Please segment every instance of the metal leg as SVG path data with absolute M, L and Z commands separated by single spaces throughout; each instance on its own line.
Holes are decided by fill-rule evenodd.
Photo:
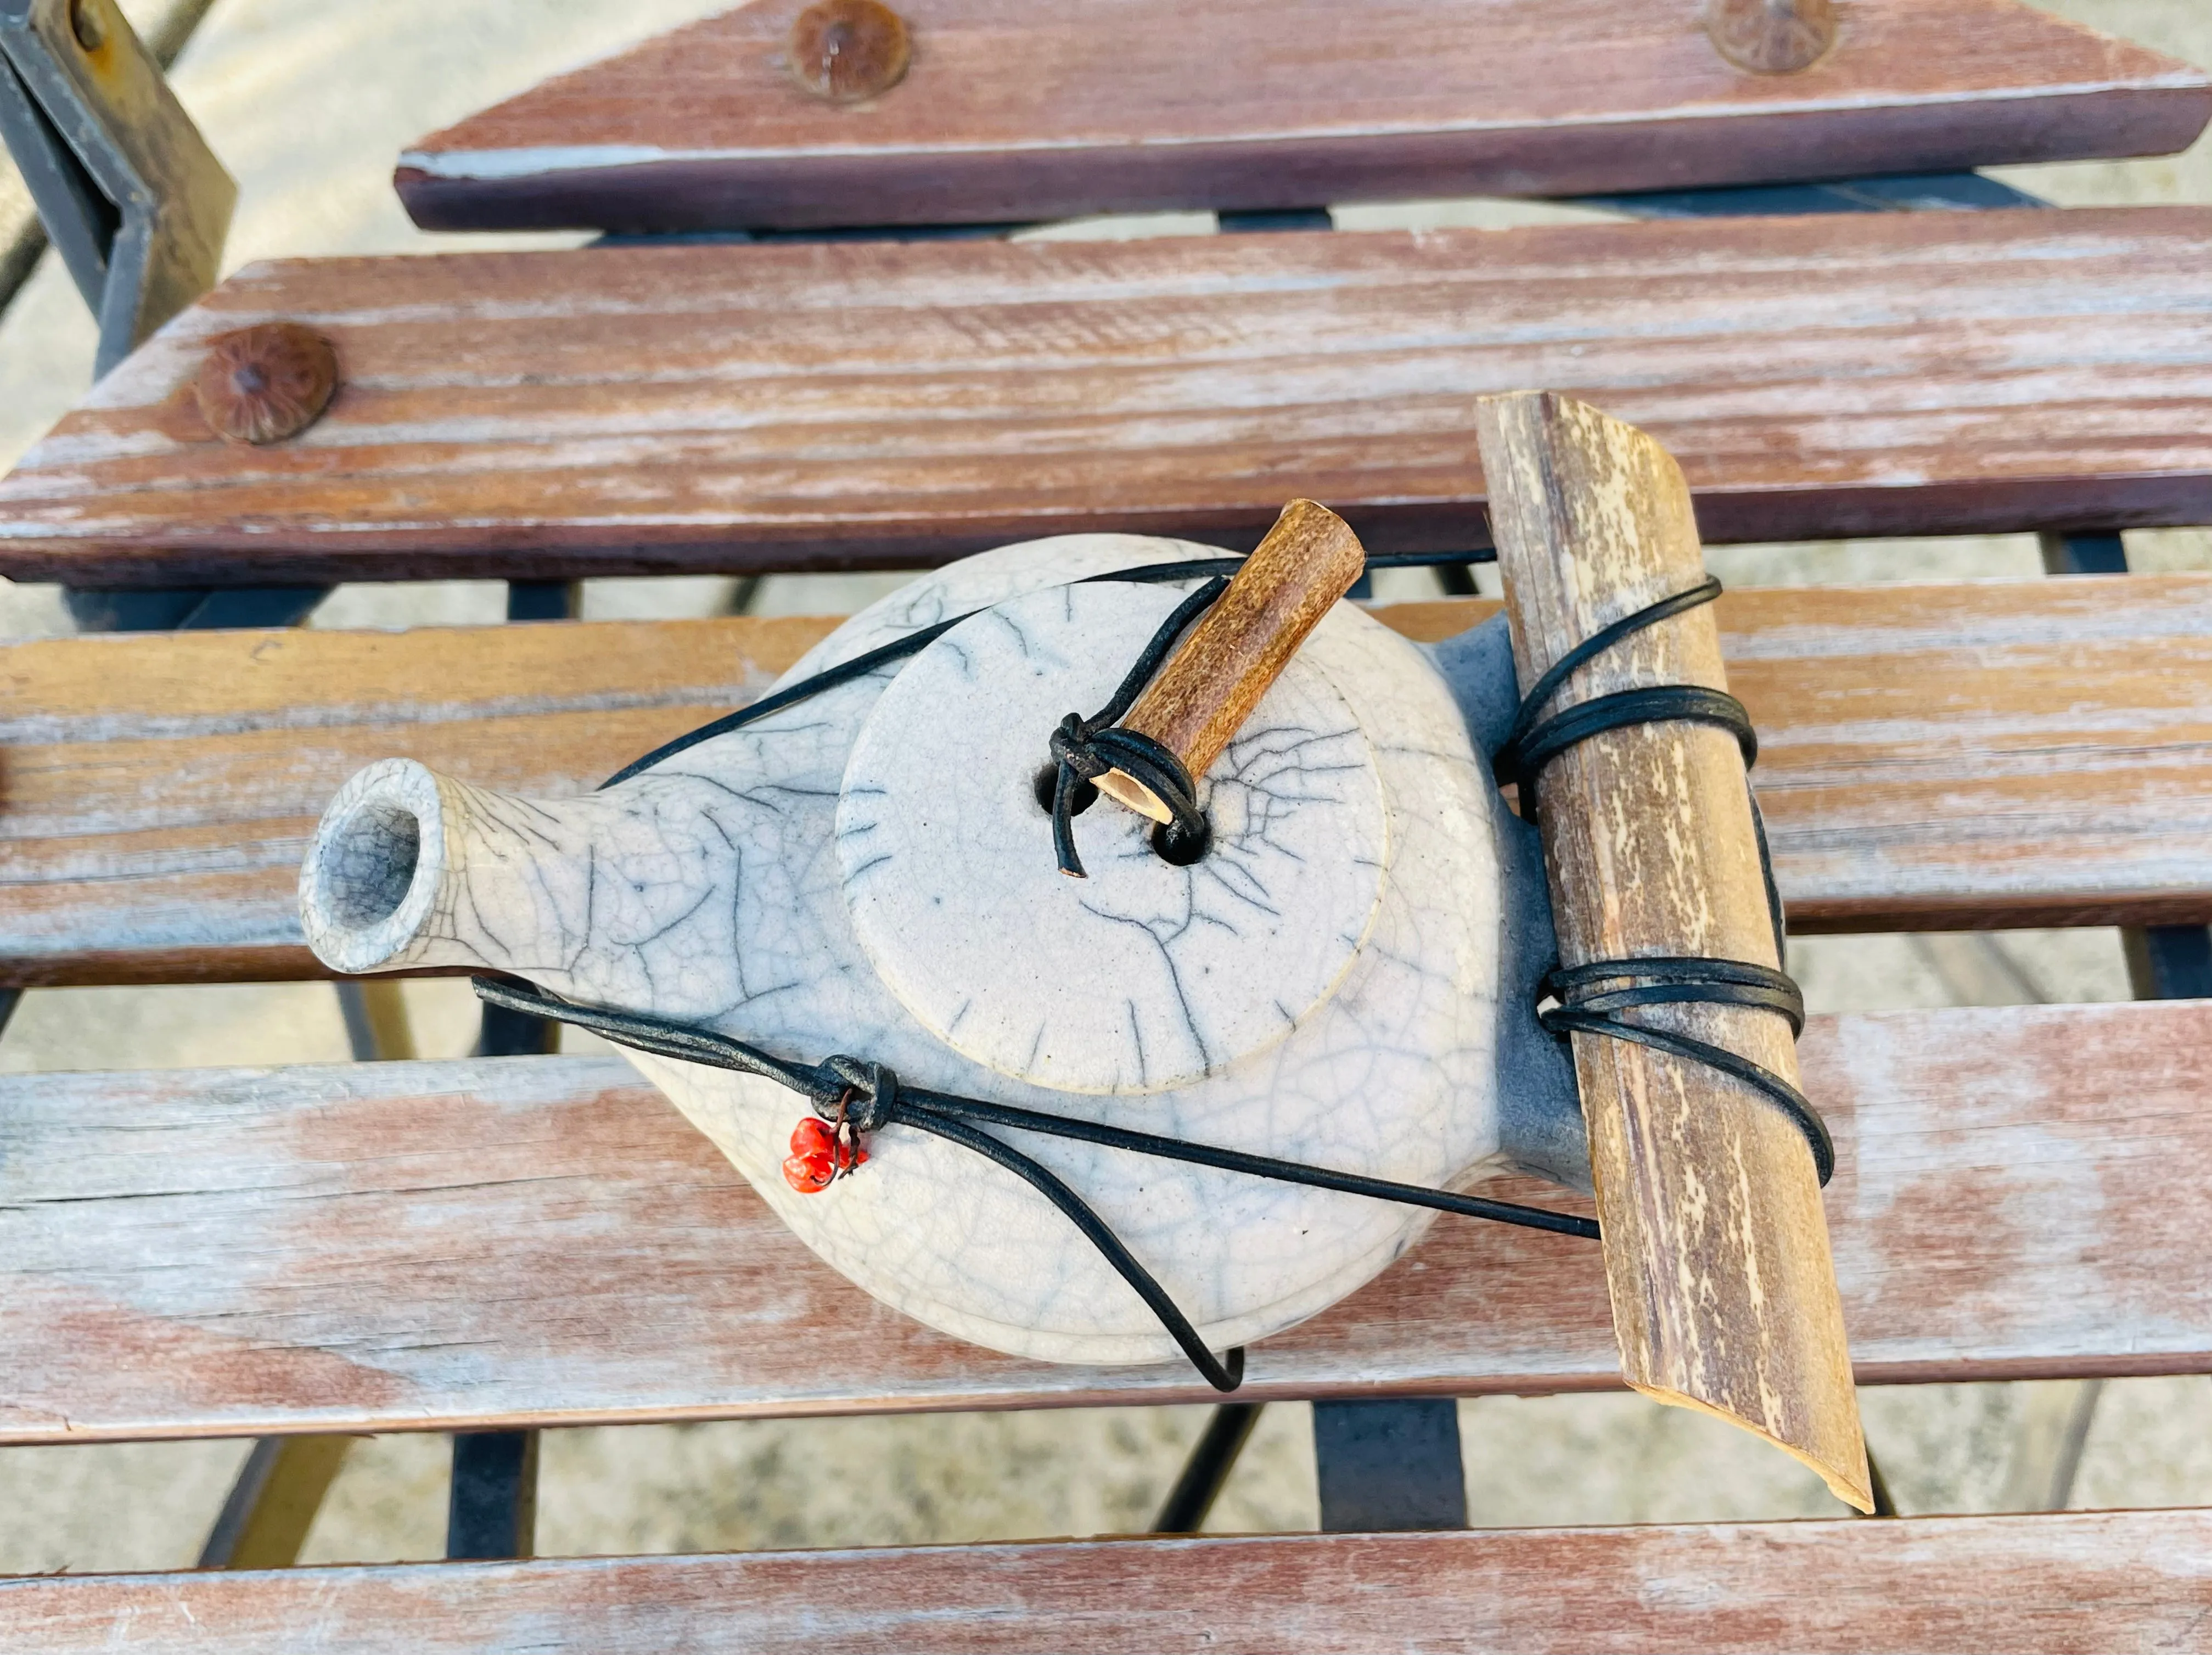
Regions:
M 325 1496 L 340 1469 L 353 1439 L 341 1434 L 262 1439 L 257 1442 L 215 1524 L 199 1558 L 198 1567 L 243 1569 L 288 1567 L 295 1563 Z
M 609 232 L 602 234 L 592 245 L 600 246 L 848 242 L 883 242 L 905 244 L 935 241 L 1004 239 L 1036 226 L 1028 220 L 963 224 L 868 226 L 810 229 L 753 230 L 737 228 L 663 232 Z
M 1316 1402 L 1313 1415 L 1322 1531 L 1337 1532 L 1455 1529 L 1466 1526 L 1467 1510 L 1456 1404 L 1449 1399 Z
M 1981 210 L 2034 207 L 2045 204 L 2030 194 L 1973 172 L 1868 178 L 1826 183 L 1737 186 L 1590 196 L 1569 199 L 1568 204 L 1619 211 L 1637 218 L 1682 218 L 1942 210 Z
M 2100 1378 L 2050 1383 L 2033 1389 L 1996 1507 L 1999 1511 L 2025 1512 L 2062 1511 L 2068 1506 L 2104 1384 Z
M 417 1056 L 398 980 L 392 978 L 343 979 L 334 984 L 347 1030 L 351 1054 L 357 1062 L 410 1061 Z
M 2094 534 L 2063 534 L 2046 532 L 2039 536 L 2040 551 L 2046 574 L 2053 575 L 2116 574 L 2128 572 L 2124 538 L 2118 533 Z
M 455 1433 L 453 1448 L 447 1555 L 451 1560 L 529 1557 L 533 1551 L 538 1443 L 536 1431 L 493 1432 Z M 557 1025 L 550 1021 L 489 1005 L 483 1007 L 476 1056 L 497 1056 L 544 1054 L 557 1049 Z M 575 582 L 509 582 L 507 616 L 510 622 L 573 619 L 580 605 L 580 585 Z
M 278 1568 L 293 1563 L 351 1443 L 350 1437 L 331 1435 L 260 1439 L 256 1444 L 227 1499 L 201 1555 L 200 1567 Z M 412 1059 L 416 1053 L 396 979 L 348 979 L 333 985 L 346 1023 L 351 1054 L 359 1062 Z
M 480 1035 L 473 1056 L 500 1056 L 547 1054 L 557 1050 L 558 1029 L 553 1022 L 488 1004 L 483 1008 Z M 509 581 L 506 617 L 511 622 L 574 619 L 580 607 L 581 584 L 574 581 Z
M 1861 1513 L 1852 1510 L 1852 1515 L 1863 1517 L 1893 1518 L 1899 1515 L 1893 1497 L 1878 1463 L 1869 1448 L 1868 1455 L 1870 1488 L 1873 1497 L 1875 1508 L 1871 1512 Z
M 558 1025 L 549 1019 L 488 1004 L 483 1007 L 480 1037 L 472 1056 L 487 1057 L 544 1055 L 557 1051 Z
M 580 583 L 573 581 L 509 581 L 506 616 L 510 622 L 566 620 L 575 618 L 580 608 Z
M 1333 229 L 1333 220 L 1327 207 L 1316 208 L 1218 212 L 1217 216 L 1218 229 L 1224 234 L 1325 230 Z
M 1198 1533 L 1257 1424 L 1264 1404 L 1232 1402 L 1218 1405 L 1152 1524 L 1152 1532 L 1169 1534 Z
M 0 75 L 0 128 L 48 232 L 100 325 L 95 371 L 104 374 L 146 337 L 213 285 L 237 190 L 166 83 L 159 61 L 136 36 L 114 0 L 0 6 L 0 52 L 9 72 Z
M 2136 999 L 2212 998 L 2212 929 L 2197 924 L 2129 928 L 2122 933 L 2133 989 Z M 2123 537 L 2117 533 L 2046 533 L 2039 538 L 2045 571 L 2052 575 L 2126 573 L 2128 568 Z
M 2137 999 L 2212 998 L 2212 928 L 2183 925 L 2129 929 L 2122 934 L 2134 991 Z
M 501 1431 L 457 1433 L 453 1439 L 447 1556 L 449 1560 L 525 1558 L 533 1555 L 538 1441 L 536 1431 Z

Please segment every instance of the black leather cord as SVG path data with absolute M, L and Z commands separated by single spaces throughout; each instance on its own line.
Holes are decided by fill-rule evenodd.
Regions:
M 915 654 L 980 611 L 967 612 L 924 628 L 773 693 L 674 739 L 628 764 L 599 785 L 601 790 L 618 784 L 696 745 L 752 723 L 842 684 L 866 677 L 881 667 Z M 1241 557 L 1224 557 L 1133 567 L 1085 578 L 1077 584 L 1115 581 L 1155 584 L 1233 575 L 1246 561 Z M 1493 547 L 1482 546 L 1462 551 L 1370 555 L 1365 569 L 1449 566 L 1496 561 Z
M 1028 1182 L 1082 1233 L 1149 1306 L 1194 1365 L 1216 1389 L 1229 1392 L 1241 1384 L 1244 1354 L 1233 1349 L 1224 1362 L 1215 1359 L 1173 1299 L 1097 1215 L 1058 1176 L 980 1128 L 1028 1131 L 1250 1175 L 1589 1238 L 1599 1234 L 1594 1220 L 1350 1173 L 905 1085 L 888 1068 L 840 1055 L 813 1066 L 793 1062 L 732 1037 L 641 1014 L 568 1002 L 527 983 L 477 977 L 472 988 L 486 1002 L 583 1027 L 611 1041 L 654 1054 L 773 1080 L 805 1097 L 817 1115 L 865 1135 L 894 1123 L 910 1126 L 973 1150 Z
M 1822 1187 L 1834 1170 L 1833 1142 L 1822 1118 L 1800 1090 L 1767 1068 L 1710 1042 L 1630 1020 L 1622 1013 L 1637 1007 L 1665 1004 L 1726 1004 L 1778 1011 L 1789 1019 L 1793 1037 L 1802 1031 L 1804 1003 L 1795 982 L 1781 970 L 1749 962 L 1680 956 L 1594 961 L 1551 971 L 1539 992 L 1559 1003 L 1538 1013 L 1543 1026 L 1563 1037 L 1577 1031 L 1636 1044 L 1704 1064 L 1756 1089 L 1785 1113 L 1806 1139 Z M 1570 747 L 1607 731 L 1646 722 L 1685 721 L 1714 724 L 1735 734 L 1748 772 L 1757 758 L 1757 740 L 1747 711 L 1735 697 L 1703 685 L 1676 685 L 1641 687 L 1598 697 L 1546 718 L 1542 710 L 1577 668 L 1635 633 L 1719 597 L 1722 583 L 1711 578 L 1613 622 L 1564 654 L 1525 697 L 1492 767 L 1500 785 L 1518 785 L 1523 813 L 1533 820 L 1536 808 L 1535 781 L 1546 764 Z M 1755 791 L 1750 804 L 1778 958 L 1784 947 L 1784 918 Z
M 1056 862 L 1061 873 L 1078 879 L 1086 877 L 1073 841 L 1072 822 L 1077 784 L 1092 782 L 1117 768 L 1150 790 L 1171 812 L 1166 829 L 1177 861 L 1196 861 L 1210 839 L 1210 825 L 1196 805 L 1194 783 L 1179 757 L 1152 737 L 1115 727 L 1161 667 L 1186 630 L 1228 589 L 1229 579 L 1217 575 L 1179 604 L 1157 630 L 1105 706 L 1088 720 L 1069 713 L 1052 734 L 1048 745 L 1056 767 L 1052 815 Z
M 1034 1132 L 1200 1165 L 1587 1238 L 1600 1235 L 1594 1220 L 1328 1169 L 903 1085 L 890 1069 L 841 1054 L 814 1066 L 792 1062 L 730 1037 L 641 1014 L 571 1003 L 528 984 L 478 977 L 472 986 L 487 1003 L 575 1025 L 638 1050 L 770 1079 L 805 1097 L 817 1117 L 864 1135 L 898 1123 L 962 1145 L 1025 1180 L 1072 1222 L 1143 1299 L 1208 1383 L 1226 1392 L 1242 1384 L 1243 1351 L 1217 1360 L 1157 1280 L 1062 1179 L 981 1128 Z M 1802 996 L 1784 973 L 1747 962 L 1666 958 L 1590 963 L 1549 973 L 1541 993 L 1559 1002 L 1539 1019 L 1561 1038 L 1576 1031 L 1634 1042 L 1708 1064 L 1758 1089 L 1787 1111 L 1805 1134 L 1825 1184 L 1834 1155 L 1824 1123 L 1798 1091 L 1760 1065 L 1696 1038 L 1626 1021 L 1621 1013 L 1647 1004 L 1721 1002 L 1779 1011 L 1798 1032 L 1803 1022 Z M 1622 638 L 1719 594 L 1711 581 L 1615 622 L 1564 656 L 1525 698 L 1494 766 L 1501 782 L 1519 782 L 1526 809 L 1533 810 L 1534 777 L 1551 758 L 1590 736 L 1632 723 L 1681 719 L 1717 724 L 1735 733 L 1749 765 L 1757 751 L 1748 717 L 1735 698 L 1695 685 L 1653 686 L 1598 698 L 1545 720 L 1541 709 L 1575 669 Z M 1074 783 L 1121 767 L 1206 828 L 1189 778 L 1172 753 L 1134 733 L 1114 728 L 1191 622 L 1220 594 L 1242 558 L 1217 558 L 1146 566 L 1088 578 L 1152 583 L 1217 576 L 1177 606 L 1102 711 L 1088 721 L 1071 715 L 1054 733 L 1054 838 L 1063 869 L 1080 873 L 1068 826 Z M 917 653 L 965 619 L 964 614 L 909 634 L 699 727 L 628 765 L 602 786 L 614 786 L 694 745 Z M 1495 551 L 1371 557 L 1370 569 L 1492 561 Z M 1783 919 L 1754 795 L 1752 805 L 1779 952 Z

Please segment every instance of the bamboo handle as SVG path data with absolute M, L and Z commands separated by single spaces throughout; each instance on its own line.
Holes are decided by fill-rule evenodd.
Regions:
M 1195 782 L 1211 767 L 1316 625 L 1359 577 L 1364 567 L 1364 550 L 1344 520 L 1314 501 L 1296 498 L 1285 507 L 1278 520 L 1121 722 L 1121 727 L 1152 738 L 1176 754 Z M 1171 814 L 1145 785 L 1116 769 L 1098 778 L 1097 788 L 1116 801 L 1164 824 Z
M 1616 1336 L 1627 1382 L 1663 1402 L 1720 1415 L 1784 1447 L 1819 1472 L 1839 1498 L 1864 1512 L 1873 1509 L 1867 1463 L 1817 1176 L 1808 1146 L 1794 1123 L 1760 1094 L 1707 1066 L 1604 1036 L 1575 1032 L 1572 1049 L 1587 1124 Z M 1664 954 L 1723 958 L 1779 967 L 1740 752 L 1730 733 L 1705 725 L 1668 721 L 1609 731 L 1567 750 L 1546 766 L 1534 787 L 1563 964 Z M 1678 466 L 1650 437 L 1584 405 L 1547 393 L 1521 392 L 1478 402 L 1478 435 L 1519 678 L 1525 686 L 1599 628 L 1705 578 L 1690 498 Z M 1625 639 L 1576 672 L 1546 710 L 1553 712 L 1624 689 L 1675 682 L 1726 689 L 1713 609 L 1694 609 Z M 1779 1013 L 1742 1006 L 1642 1007 L 1632 1017 L 1735 1050 L 1796 1083 L 1798 1074 L 1790 1027 Z

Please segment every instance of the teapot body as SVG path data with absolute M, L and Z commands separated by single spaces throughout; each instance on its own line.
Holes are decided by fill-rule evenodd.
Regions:
M 915 655 L 687 749 L 598 794 L 524 800 L 387 759 L 352 779 L 326 812 L 301 873 L 308 941 L 337 970 L 459 968 L 518 976 L 562 998 L 714 1030 L 807 1063 L 842 1053 L 885 1065 L 913 1085 L 1424 1185 L 1461 1188 L 1502 1165 L 1501 1015 L 1516 929 L 1530 922 L 1506 891 L 1500 811 L 1462 706 L 1432 654 L 1340 604 L 1199 786 L 1217 841 L 1194 865 L 1164 863 L 1140 818 L 1104 805 L 1077 819 L 1089 881 L 1059 877 L 1036 782 L 1056 712 L 1089 711 L 1184 588 L 1082 581 L 1123 569 L 1219 554 L 1182 541 L 1082 535 L 1000 549 L 931 573 L 844 624 L 790 671 L 793 683 L 926 627 L 980 611 Z M 960 1146 L 895 1124 L 873 1137 L 864 1167 L 810 1195 L 780 1173 L 804 1101 L 772 1081 L 659 1056 L 629 1056 L 817 1253 L 878 1299 L 951 1334 L 1017 1355 L 1103 1365 L 1170 1359 L 1174 1343 L 1121 1278 L 1032 1188 Z M 1079 1192 L 1170 1293 L 1214 1349 L 1247 1344 L 1311 1316 L 1371 1278 L 1417 1239 L 1429 1213 L 1057 1139 L 1024 1137 L 1018 1147 Z

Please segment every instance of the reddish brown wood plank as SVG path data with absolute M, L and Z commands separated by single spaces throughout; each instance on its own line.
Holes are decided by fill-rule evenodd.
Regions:
M 476 1655 L 528 1648 L 535 1655 L 917 1655 L 1054 1650 L 1074 1655 L 1142 1655 L 1195 1645 L 1228 1655 L 1371 1655 L 1382 1651 L 1771 1655 L 1777 1651 L 1976 1655 L 1996 1649 L 2048 1655 L 2198 1648 L 2212 1594 L 2212 1512 L 2185 1510 L 2014 1517 L 1005 1544 L 966 1547 L 44 1579 L 0 1582 L 0 1631 L 13 1647 L 48 1655 L 159 1650 L 169 1655 Z
M 0 984 L 278 978 L 322 974 L 298 935 L 295 881 L 307 837 L 333 792 L 361 764 L 401 753 L 479 783 L 533 794 L 585 791 L 630 758 L 749 698 L 834 622 L 736 620 L 423 630 L 411 633 L 246 632 L 55 640 L 0 648 Z M 1799 930 L 2199 921 L 2212 918 L 2212 578 L 2180 576 L 1737 592 L 1719 608 L 1729 678 L 1763 731 L 1759 780 L 1782 887 Z M 1416 636 L 1447 637 L 1491 611 L 1468 602 L 1383 611 Z
M 17 1442 L 1204 1399 L 1212 1395 L 1185 1366 L 1090 1369 L 1019 1362 L 933 1334 L 869 1299 L 811 1258 L 702 1137 L 614 1058 L 529 1060 L 0 1078 L 0 1439 Z M 2172 1197 L 2212 1179 L 2212 1003 L 2179 1001 L 2079 1007 L 1955 1010 L 1815 1019 L 1801 1050 L 1806 1086 L 1836 1130 L 1840 1168 L 1826 1195 L 1847 1328 L 1863 1382 L 2212 1372 L 2212 1236 L 2197 1202 Z M 1537 1393 L 1620 1383 L 1599 1252 L 1589 1243 L 1447 1219 L 1402 1263 L 1333 1311 L 1251 1351 L 1247 1390 L 1254 1396 Z M 1505 1193 L 1561 1200 L 1558 1191 L 1503 1184 Z
M 1012 221 L 1119 209 L 1292 207 L 1455 192 L 1547 195 L 1941 170 L 1998 162 L 2184 149 L 2212 111 L 2202 71 L 2005 0 L 1839 0 L 1835 47 L 1804 73 L 1757 76 L 1730 67 L 1705 36 L 1698 4 L 1599 0 L 1385 0 L 1350 8 L 1325 0 L 1098 0 L 1046 13 L 1016 0 L 901 0 L 915 46 L 905 79 L 867 104 L 836 107 L 799 89 L 787 63 L 786 35 L 804 0 L 769 0 L 702 21 L 558 79 L 426 139 L 402 156 L 396 183 L 412 215 L 428 228 L 571 226 L 660 229 Z
M 1905 214 L 1405 234 L 1200 237 L 1136 242 L 667 247 L 275 264 L 246 270 L 155 337 L 0 484 L 0 575 L 123 584 L 583 575 L 927 563 L 1000 542 L 1063 531 L 1128 528 L 1255 541 L 1292 493 L 1342 512 L 1371 551 L 1455 548 L 1480 534 L 1471 403 L 1479 392 L 1546 386 L 1649 429 L 1682 460 L 1708 540 L 2212 521 L 2212 210 L 2143 210 Z M 345 380 L 327 415 L 289 443 L 246 449 L 210 437 L 185 390 L 214 335 L 276 316 L 307 321 L 335 340 Z

